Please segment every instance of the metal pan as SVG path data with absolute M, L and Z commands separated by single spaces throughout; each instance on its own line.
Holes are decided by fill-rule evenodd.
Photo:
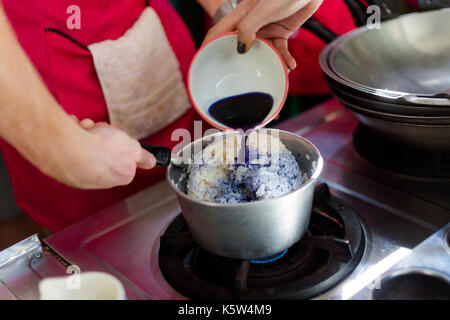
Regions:
M 335 81 L 375 100 L 400 104 L 450 107 L 450 38 L 447 33 L 450 28 L 450 9 L 443 9 L 430 12 L 410 14 L 383 23 L 380 29 L 370 29 L 366 26 L 349 33 L 328 45 L 322 52 L 320 58 L 320 64 L 325 74 Z
M 450 151 L 450 117 L 445 118 L 433 117 L 426 118 L 422 117 L 402 116 L 374 111 L 373 109 L 360 107 L 359 104 L 354 104 L 348 101 L 340 95 L 340 93 L 335 92 L 335 95 L 345 107 L 352 111 L 363 124 L 373 129 L 381 135 L 403 144 L 408 145 L 414 148 L 418 148 L 426 150 Z
M 363 108 L 375 111 L 392 114 L 394 115 L 405 116 L 421 117 L 425 118 L 430 117 L 446 117 L 450 118 L 450 109 L 445 108 L 422 106 L 418 106 L 402 105 L 371 100 L 364 97 L 357 96 L 353 93 L 354 92 L 350 93 L 330 83 L 330 88 L 333 94 Z
M 338 98 L 341 103 L 349 109 L 355 112 L 360 113 L 380 119 L 402 123 L 408 124 L 433 125 L 450 125 L 450 116 L 416 116 L 396 114 L 391 112 L 382 112 L 374 109 L 372 104 L 365 105 L 360 103 L 348 100 L 347 98 L 339 92 L 333 91 L 335 96 Z M 449 139 L 450 137 L 450 131 L 449 133 Z
M 390 113 L 404 115 L 429 117 L 430 116 L 450 116 L 450 108 L 439 106 L 427 105 L 417 105 L 405 103 L 401 104 L 394 103 L 392 100 L 384 100 L 384 101 L 372 99 L 369 95 L 363 95 L 349 87 L 344 86 L 326 76 L 325 77 L 333 94 L 337 93 L 346 98 L 346 99 L 355 103 L 377 111 Z
M 362 27 L 339 38 L 317 22 L 308 24 L 307 28 L 329 43 L 321 53 L 319 61 L 325 77 L 336 95 L 346 107 L 353 111 L 362 123 L 378 132 L 379 134 L 404 144 L 423 149 L 445 151 L 450 150 L 450 126 L 445 118 L 450 104 L 448 92 L 438 93 L 450 87 L 450 38 L 447 33 L 450 25 L 450 8 L 437 11 L 408 15 L 383 23 L 380 30 L 370 30 L 366 27 Z M 383 104 L 422 108 L 402 117 L 395 109 L 389 111 L 389 108 L 382 110 L 376 107 L 388 107 Z M 424 108 L 430 108 L 425 117 L 419 113 Z M 360 99 L 348 99 L 349 94 Z M 434 113 L 438 108 L 443 110 Z M 340 95 L 340 91 L 348 96 Z M 386 90 L 389 85 L 394 85 Z

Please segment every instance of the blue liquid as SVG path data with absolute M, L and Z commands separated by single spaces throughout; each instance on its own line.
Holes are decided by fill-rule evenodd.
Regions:
M 257 126 L 265 119 L 272 109 L 274 102 L 274 100 L 272 96 L 268 94 L 259 92 L 252 92 L 244 94 L 228 97 L 220 100 L 211 105 L 209 109 L 209 113 L 214 119 L 230 128 L 237 129 L 242 129 L 246 130 Z

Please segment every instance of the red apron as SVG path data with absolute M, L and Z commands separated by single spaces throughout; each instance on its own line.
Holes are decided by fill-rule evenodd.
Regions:
M 5 10 L 17 34 L 19 41 L 39 72 L 47 86 L 68 114 L 73 114 L 80 118 L 90 118 L 96 121 L 108 121 L 108 117 L 106 105 L 90 52 L 83 47 L 103 40 L 119 38 L 132 26 L 147 5 L 146 0 L 47 0 L 44 5 L 40 0 L 3 0 Z M 57 231 L 123 199 L 165 178 L 165 168 L 158 168 L 148 171 L 139 170 L 132 184 L 107 190 L 80 190 L 68 187 L 43 174 L 25 159 L 12 147 L 1 139 L 0 146 L 11 177 L 18 206 L 42 226 L 52 231 Z M 150 4 L 159 16 L 171 46 L 179 62 L 181 71 L 185 81 L 190 62 L 196 50 L 193 40 L 187 28 L 167 0 L 151 0 Z M 171 141 L 171 133 L 178 128 L 186 128 L 193 132 L 193 122 L 199 118 L 193 110 L 189 110 L 186 114 L 168 126 L 142 141 L 149 144 L 173 147 L 179 142 Z M 71 14 L 66 13 L 67 8 L 75 3 L 81 10 L 81 29 L 68 30 L 66 20 Z M 73 41 L 51 30 L 58 30 L 80 43 Z

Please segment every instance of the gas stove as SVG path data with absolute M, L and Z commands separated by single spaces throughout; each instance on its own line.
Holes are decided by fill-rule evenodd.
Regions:
M 0 254 L 0 296 L 19 298 L 37 298 L 37 283 L 40 278 L 66 274 L 66 268 L 78 268 L 81 272 L 94 270 L 108 272 L 121 280 L 125 287 L 128 299 L 279 299 L 369 299 L 387 297 L 390 279 L 401 279 L 395 275 L 410 270 L 413 278 L 445 293 L 450 283 L 450 250 L 443 239 L 448 239 L 450 215 L 450 178 L 437 173 L 394 171 L 379 163 L 361 149 L 361 141 L 370 144 L 370 140 L 354 141 L 358 127 L 358 120 L 336 100 L 332 99 L 295 118 L 282 123 L 278 128 L 304 136 L 317 146 L 325 160 L 325 165 L 316 190 L 314 207 L 308 232 L 298 243 L 275 256 L 252 260 L 227 259 L 213 255 L 196 245 L 187 228 L 175 195 L 166 182 L 162 182 L 43 240 L 40 247 L 32 240 L 33 249 L 20 251 L 28 253 L 16 265 L 16 269 L 23 268 L 19 283 L 28 282 L 28 286 L 18 285 L 17 275 L 14 279 L 3 276 Z M 430 241 L 436 247 L 432 250 L 419 248 Z M 432 283 L 439 278 L 440 285 Z
M 364 227 L 356 212 L 342 201 L 331 195 L 326 185 L 318 185 L 314 197 L 315 201 L 310 223 L 306 235 L 298 242 L 291 247 L 273 256 L 249 260 L 230 259 L 217 256 L 208 252 L 197 245 L 191 235 L 183 216 L 179 215 L 169 226 L 160 240 L 159 259 L 160 269 L 169 284 L 189 298 L 214 299 L 305 299 L 314 297 L 339 283 L 354 270 L 362 257 L 367 239 Z

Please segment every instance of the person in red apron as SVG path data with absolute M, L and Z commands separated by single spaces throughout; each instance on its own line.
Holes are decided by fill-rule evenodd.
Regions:
M 167 0 L 120 0 L 76 1 L 75 7 L 70 0 L 27 1 L 3 0 L 3 8 L 26 55 L 14 45 L 13 35 L 0 9 L 0 33 L 5 46 L 0 53 L 0 61 L 7 61 L 9 65 L 0 65 L 11 72 L 0 72 L 1 93 L 0 146 L 12 181 L 18 206 L 40 225 L 52 231 L 58 231 L 165 178 L 165 168 L 155 167 L 155 157 L 140 148 L 137 140 L 148 144 L 174 147 L 179 141 L 172 141 L 171 136 L 176 129 L 185 128 L 192 132 L 195 120 L 199 118 L 190 106 L 185 85 L 188 68 L 196 49 L 189 31 Z M 286 20 L 294 30 L 317 9 L 321 2 L 316 0 L 287 0 L 276 2 L 269 0 L 245 0 L 234 17 L 249 15 L 253 19 L 269 22 Z M 224 0 L 199 0 L 211 16 Z M 293 68 L 285 41 L 281 39 L 278 45 L 289 66 Z M 72 115 L 77 119 L 86 119 L 79 124 L 66 115 Z M 251 39 L 242 39 L 249 49 Z M 289 21 L 290 15 L 297 18 Z

